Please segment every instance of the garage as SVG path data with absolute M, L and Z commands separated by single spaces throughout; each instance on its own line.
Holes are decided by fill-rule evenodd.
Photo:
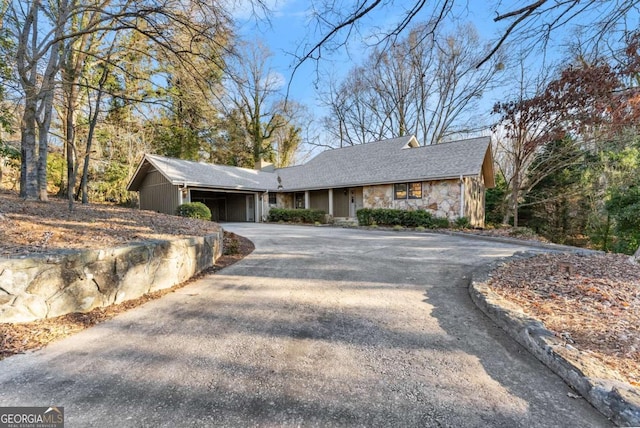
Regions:
M 204 204 L 210 209 L 212 216 L 212 221 L 219 222 L 256 222 L 256 201 L 257 195 L 254 193 L 248 193 L 226 192 L 190 189 L 190 202 L 200 202 Z
M 267 191 L 277 187 L 276 175 L 265 171 L 195 162 L 147 154 L 138 167 L 128 186 L 128 190 L 139 192 L 140 209 L 170 214 L 175 214 L 177 207 L 184 203 L 195 202 L 203 203 L 211 210 L 213 222 L 258 222 L 267 215 L 268 207 Z

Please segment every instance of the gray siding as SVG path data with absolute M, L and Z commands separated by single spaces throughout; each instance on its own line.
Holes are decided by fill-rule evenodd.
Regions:
M 310 208 L 324 211 L 325 213 L 329 213 L 329 201 L 328 190 L 321 190 L 317 191 L 310 191 L 309 198 L 310 196 Z
M 162 176 L 162 174 L 156 170 L 151 170 L 145 177 L 140 189 L 140 209 L 145 210 L 149 210 L 169 214 L 175 214 L 175 211 L 179 204 L 178 187 L 172 184 Z

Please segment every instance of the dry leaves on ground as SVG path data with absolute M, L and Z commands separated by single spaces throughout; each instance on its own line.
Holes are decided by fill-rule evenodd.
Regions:
M 469 234 L 491 237 L 506 238 L 510 238 L 528 241 L 536 241 L 545 243 L 549 243 L 549 240 L 539 235 L 537 235 L 529 229 L 525 228 L 516 228 L 508 226 L 503 227 L 482 229 L 464 229 L 463 232 Z
M 216 223 L 104 204 L 75 205 L 73 212 L 68 210 L 68 201 L 54 198 L 47 202 L 23 201 L 14 192 L 0 191 L 0 257 L 18 257 L 64 249 L 95 249 L 112 247 L 136 241 L 155 239 L 174 239 L 190 236 L 200 236 L 216 232 L 220 229 Z M 51 342 L 86 328 L 146 302 L 160 297 L 188 284 L 191 280 L 172 288 L 150 293 L 139 298 L 104 308 L 97 308 L 87 313 L 76 313 L 29 323 L 12 324 L 0 323 L 0 358 L 42 347 Z M 196 277 L 212 273 L 243 258 L 253 250 L 253 245 L 249 240 L 230 233 L 225 233 L 225 248 L 236 248 L 218 259 L 215 266 Z
M 23 353 L 29 350 L 41 348 L 54 341 L 78 332 L 115 316 L 120 313 L 161 297 L 187 285 L 197 279 L 214 273 L 223 268 L 239 261 L 254 250 L 254 244 L 248 239 L 225 231 L 224 241 L 227 248 L 236 248 L 231 254 L 225 254 L 218 259 L 215 266 L 204 271 L 187 281 L 171 288 L 148 293 L 136 299 L 129 300 L 119 304 L 101 308 L 96 308 L 86 313 L 73 313 L 54 318 L 47 319 L 26 323 L 0 323 L 0 359 L 13 355 Z
M 75 204 L 73 212 L 69 211 L 67 201 L 55 198 L 47 202 L 25 201 L 12 192 L 0 191 L 0 257 L 9 257 L 37 253 L 42 253 L 57 249 L 73 249 L 106 248 L 125 244 L 130 242 L 154 239 L 175 239 L 180 237 L 205 235 L 217 231 L 219 226 L 215 223 L 146 211 L 103 204 Z
M 640 266 L 630 263 L 628 256 L 608 254 L 596 255 L 554 254 L 545 254 L 508 263 L 493 271 L 489 286 L 500 296 L 520 306 L 526 314 L 541 321 L 547 328 L 579 350 L 585 352 L 619 374 L 620 378 L 635 386 L 640 386 Z

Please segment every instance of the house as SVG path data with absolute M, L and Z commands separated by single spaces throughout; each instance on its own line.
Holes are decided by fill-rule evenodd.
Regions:
M 490 137 L 483 137 L 421 147 L 415 137 L 407 136 L 365 144 L 330 150 L 321 153 L 303 165 L 277 169 L 269 164 L 261 163 L 256 170 L 175 159 L 146 154 L 128 185 L 128 190 L 139 192 L 140 208 L 173 214 L 178 205 L 187 202 L 202 202 L 210 208 L 214 221 L 260 221 L 266 217 L 270 207 L 320 209 L 336 218 L 354 218 L 359 208 L 425 209 L 440 217 L 446 217 L 452 220 L 465 216 L 474 227 L 484 227 L 484 205 L 485 189 L 495 186 Z

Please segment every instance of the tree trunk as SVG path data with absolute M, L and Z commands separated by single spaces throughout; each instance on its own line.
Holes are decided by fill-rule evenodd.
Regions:
M 87 138 L 86 147 L 86 151 L 84 159 L 83 171 L 81 180 L 82 200 L 82 204 L 88 204 L 88 173 L 91 149 L 92 147 L 92 141 L 94 132 L 97 122 L 99 112 L 99 108 L 103 92 L 102 88 L 106 80 L 108 73 L 105 65 L 105 72 L 104 70 L 100 81 L 100 85 L 96 100 L 96 107 L 90 119 L 90 123 Z
M 66 119 L 66 129 L 65 133 L 67 150 L 67 155 L 66 159 L 67 165 L 67 194 L 69 211 L 73 211 L 74 195 L 76 176 L 75 148 L 74 137 L 74 131 L 73 127 L 74 123 L 73 116 L 73 109 L 67 106 Z
M 30 200 L 37 200 L 38 196 L 37 162 L 36 129 L 36 119 L 37 101 L 33 97 L 27 96 L 21 125 L 21 164 L 20 197 Z
M 51 122 L 53 106 L 53 91 L 51 90 L 46 95 L 42 101 L 41 109 L 43 110 L 43 116 L 42 120 L 38 125 L 38 148 L 37 171 L 38 193 L 38 199 L 41 201 L 48 201 L 47 180 L 47 169 L 48 147 L 48 136 Z
M 514 172 L 512 192 L 512 201 L 513 225 L 514 229 L 518 227 L 518 200 L 521 182 L 520 184 L 520 168 L 519 163 L 516 163 L 516 167 Z

